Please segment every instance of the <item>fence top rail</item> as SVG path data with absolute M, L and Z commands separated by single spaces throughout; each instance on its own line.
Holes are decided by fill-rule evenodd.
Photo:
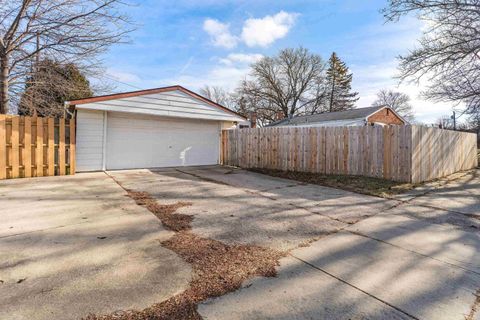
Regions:
M 278 129 L 283 130 L 307 128 L 314 129 L 319 129 L 321 128 L 326 130 L 331 129 L 331 130 L 335 129 L 339 130 L 339 128 L 345 129 L 354 128 L 362 128 L 368 126 L 286 126 L 282 127 L 268 127 L 246 128 L 232 128 L 222 129 L 222 131 L 233 131 L 248 132 L 265 130 L 269 130 Z M 439 130 L 439 131 L 464 134 L 477 135 L 477 133 L 473 132 L 464 131 L 433 127 L 419 124 L 412 125 L 411 123 L 407 125 L 398 125 L 372 126 L 372 127 L 381 129 L 386 128 L 397 128 L 401 127 L 406 128 L 424 128 L 431 129 L 435 131 Z

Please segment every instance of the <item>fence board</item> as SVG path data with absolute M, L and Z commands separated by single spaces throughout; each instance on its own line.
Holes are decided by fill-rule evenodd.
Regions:
M 65 119 L 61 118 L 60 120 L 59 118 L 59 144 L 58 148 L 59 168 L 59 174 L 61 175 L 65 175 L 66 164 L 65 159 Z
M 11 177 L 14 178 L 18 178 L 19 176 L 19 168 L 20 164 L 19 153 L 20 155 L 19 145 L 20 141 L 19 140 L 19 126 L 20 118 L 18 117 L 12 117 L 11 120 L 12 124 L 11 143 Z
M 6 156 L 7 152 L 6 141 L 7 141 L 6 134 L 6 116 L 2 114 L 0 114 L 0 179 L 5 179 L 6 177 L 7 165 Z
M 75 173 L 75 119 L 69 121 L 69 130 L 67 133 L 64 119 L 60 119 L 59 131 L 57 136 L 55 132 L 55 124 L 54 119 L 48 118 L 15 116 L 7 115 L 0 115 L 0 179 L 26 177 L 38 177 L 46 175 L 49 176 L 57 174 L 67 174 L 66 169 L 68 166 L 70 175 Z M 61 156 L 61 151 L 57 158 L 55 151 L 58 143 L 58 148 L 64 150 Z M 67 147 L 66 138 L 69 137 Z M 65 155 L 68 150 L 68 157 Z M 54 169 L 59 166 L 59 170 Z
M 222 163 L 248 168 L 258 167 L 281 170 L 315 172 L 322 174 L 338 174 L 361 175 L 410 182 L 419 182 L 434 179 L 458 171 L 472 168 L 477 165 L 476 148 L 476 138 L 473 134 L 416 126 L 401 126 L 369 127 L 328 127 L 314 128 L 288 127 L 230 130 L 225 133 L 222 143 Z
M 55 175 L 55 135 L 54 120 L 53 118 L 49 118 L 47 119 L 48 135 L 47 133 L 48 139 L 47 161 L 48 165 L 48 175 L 51 176 Z
M 43 176 L 44 171 L 43 170 L 43 155 L 44 157 L 43 148 L 43 141 L 44 143 L 43 134 L 43 118 L 37 118 L 36 121 L 37 124 L 36 129 L 36 137 L 37 135 L 36 142 L 36 176 L 39 177 Z
M 32 177 L 32 139 L 31 141 L 32 133 L 32 127 L 31 118 L 29 117 L 25 117 L 24 120 L 24 128 L 23 157 L 24 173 L 24 177 Z M 0 153 L 1 155 L 1 150 Z

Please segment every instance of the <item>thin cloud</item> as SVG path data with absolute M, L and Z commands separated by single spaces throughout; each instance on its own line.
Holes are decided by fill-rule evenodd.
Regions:
M 220 59 L 221 64 L 230 65 L 237 63 L 242 64 L 251 64 L 263 58 L 263 54 L 253 54 L 235 53 L 231 53 L 225 58 Z
M 186 64 L 182 67 L 179 73 L 179 74 L 183 74 L 191 65 L 194 59 L 192 55 L 188 60 Z

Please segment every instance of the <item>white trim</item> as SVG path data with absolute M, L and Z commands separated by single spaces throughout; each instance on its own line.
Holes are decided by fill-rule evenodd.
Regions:
M 106 170 L 107 158 L 106 160 L 107 154 L 106 150 L 107 146 L 107 131 L 108 119 L 107 115 L 108 115 L 107 111 L 104 111 L 103 114 L 104 114 L 103 121 L 103 136 L 102 155 L 102 171 L 106 171 Z
M 219 131 L 218 142 L 218 155 L 217 164 L 220 164 L 221 160 L 222 146 L 222 138 L 223 122 L 219 121 L 218 124 Z

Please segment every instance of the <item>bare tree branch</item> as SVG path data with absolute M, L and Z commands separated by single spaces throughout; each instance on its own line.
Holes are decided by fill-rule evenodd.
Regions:
M 428 79 L 430 83 L 423 96 L 434 101 L 446 101 L 458 104 L 463 102 L 466 107 L 466 113 L 471 114 L 480 113 L 480 0 L 389 0 L 389 5 L 382 11 L 387 21 L 396 21 L 408 14 L 414 14 L 427 23 L 428 28 L 424 31 L 418 47 L 410 51 L 408 55 L 400 57 L 401 80 L 418 82 L 423 78 Z
M 311 53 L 305 48 L 281 50 L 277 56 L 271 57 L 265 57 L 253 64 L 249 80 L 244 80 L 236 91 L 235 96 L 237 111 L 247 114 L 250 110 L 257 112 L 257 117 L 262 126 L 280 118 L 303 114 L 317 113 L 325 110 L 325 65 L 320 56 Z
M 125 4 L 120 0 L 10 0 L 0 0 L 0 113 L 8 112 L 11 99 L 8 93 L 18 93 L 18 87 L 17 82 L 12 89 L 10 83 L 22 79 L 27 79 L 33 72 L 40 55 L 57 62 L 67 64 L 73 62 L 86 74 L 97 67 L 101 67 L 96 58 L 114 44 L 124 42 L 128 33 L 132 30 L 129 19 L 119 9 Z M 13 96 L 14 102 L 19 100 Z
M 372 106 L 387 106 L 395 111 L 408 121 L 411 122 L 414 120 L 413 108 L 410 102 L 410 97 L 406 94 L 390 90 L 381 89 L 377 94 L 377 98 L 372 104 Z

